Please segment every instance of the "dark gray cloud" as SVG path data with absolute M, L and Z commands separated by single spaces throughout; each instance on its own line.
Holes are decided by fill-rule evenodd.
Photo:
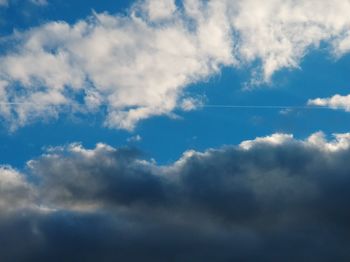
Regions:
M 138 150 L 126 148 L 117 149 L 101 144 L 90 150 L 76 144 L 65 147 L 51 149 L 40 157 L 29 162 L 25 176 L 11 169 L 6 171 L 16 172 L 15 178 L 25 186 L 13 188 L 13 198 L 19 197 L 25 205 L 14 204 L 13 208 L 7 208 L 17 201 L 5 200 L 8 204 L 1 206 L 0 225 L 0 261 L 209 261 L 350 261 L 350 210 L 347 205 L 350 198 L 350 134 L 337 135 L 333 141 L 327 141 L 318 133 L 303 141 L 294 139 L 290 136 L 278 134 L 269 137 L 243 142 L 241 145 L 209 150 L 203 153 L 188 151 L 174 164 L 164 166 L 145 160 Z M 3 196 L 4 187 L 0 187 L 0 196 Z M 6 176 L 0 175 L 0 185 Z

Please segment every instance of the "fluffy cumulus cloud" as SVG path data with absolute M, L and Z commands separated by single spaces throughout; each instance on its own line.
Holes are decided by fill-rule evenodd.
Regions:
M 19 172 L 7 166 L 0 166 L 0 209 L 2 214 L 21 208 L 30 207 L 33 203 L 35 193 L 33 188 Z
M 294 139 L 292 135 L 278 134 L 243 142 L 237 146 L 229 146 L 219 149 L 211 149 L 204 152 L 188 151 L 176 162 L 163 166 L 144 159 L 141 153 L 134 149 L 116 148 L 100 143 L 94 149 L 86 149 L 80 144 L 51 148 L 41 156 L 28 162 L 24 174 L 5 166 L 0 168 L 0 261 L 166 261 L 348 261 L 350 257 L 349 219 L 350 215 L 348 206 L 350 179 L 350 134 L 338 134 L 330 141 L 321 133 L 316 133 L 305 140 Z
M 350 95 L 345 96 L 339 95 L 338 94 L 328 98 L 321 98 L 311 99 L 308 101 L 308 105 L 313 105 L 323 107 L 327 107 L 332 109 L 336 109 L 343 110 L 347 112 L 350 112 Z
M 269 82 L 274 72 L 283 68 L 296 68 L 304 55 L 311 49 L 317 48 L 322 42 L 328 43 L 331 53 L 340 56 L 348 52 L 350 28 L 350 2 L 346 0 L 325 1 L 307 0 L 270 0 L 262 2 L 257 0 L 221 1 L 184 0 L 176 2 L 172 0 L 146 0 L 135 2 L 126 15 L 102 13 L 95 14 L 74 24 L 68 24 L 62 21 L 50 22 L 24 32 L 17 32 L 9 39 L 13 47 L 2 52 L 0 59 L 1 97 L 1 114 L 13 129 L 38 119 L 56 118 L 63 113 L 92 113 L 102 109 L 106 114 L 105 125 L 112 128 L 133 129 L 138 122 L 153 116 L 171 114 L 176 108 L 183 109 L 192 98 L 185 97 L 184 88 L 190 84 L 203 80 L 219 72 L 222 66 L 242 67 L 257 64 L 257 68 L 253 69 L 252 83 Z M 197 105 L 191 103 L 191 109 Z M 45 1 L 34 1 L 41 4 Z
M 152 1 L 135 6 L 128 17 L 105 14 L 97 14 L 72 26 L 62 22 L 53 22 L 12 37 L 17 44 L 14 51 L 0 57 L 0 72 L 5 82 L 1 102 L 14 102 L 15 106 L 8 106 L 4 109 L 12 111 L 10 121 L 16 125 L 21 125 L 39 117 L 57 117 L 63 110 L 92 112 L 103 107 L 107 112 L 106 126 L 131 129 L 138 121 L 154 115 L 168 114 L 175 108 L 185 86 L 206 77 L 219 70 L 220 65 L 228 65 L 234 63 L 230 51 L 231 42 L 227 28 L 221 27 L 226 21 L 216 21 L 223 11 L 223 7 L 217 10 L 217 4 L 211 4 L 207 15 L 201 14 L 202 19 L 213 23 L 200 25 L 200 30 L 195 29 L 191 30 L 180 12 L 176 12 L 174 4 L 160 2 L 155 5 Z M 160 14 L 156 12 L 158 5 L 164 5 L 165 9 Z M 215 39 L 206 41 L 208 35 L 215 35 Z

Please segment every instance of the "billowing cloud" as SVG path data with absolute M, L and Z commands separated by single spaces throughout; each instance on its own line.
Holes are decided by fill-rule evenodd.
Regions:
M 311 49 L 315 49 L 322 43 L 327 43 L 331 53 L 340 56 L 347 52 L 346 44 L 350 30 L 350 2 L 342 0 L 329 1 L 303 0 L 270 0 L 262 2 L 257 0 L 221 1 L 182 0 L 176 5 L 175 0 L 147 0 L 136 2 L 126 15 L 117 14 L 99 13 L 71 25 L 62 21 L 50 22 L 24 32 L 16 32 L 10 39 L 13 48 L 4 51 L 0 58 L 0 67 L 2 115 L 10 124 L 13 129 L 38 119 L 57 118 L 62 113 L 93 113 L 97 110 L 103 110 L 106 114 L 105 125 L 112 128 L 133 129 L 139 121 L 158 115 L 170 115 L 175 108 L 187 109 L 192 98 L 185 97 L 184 88 L 190 84 L 206 79 L 219 72 L 221 67 L 230 66 L 238 68 L 253 64 L 259 65 L 253 71 L 252 83 L 269 82 L 274 72 L 284 68 L 297 68 L 302 57 Z M 192 102 L 191 109 L 197 106 Z
M 339 95 L 338 94 L 328 98 L 321 98 L 311 99 L 308 101 L 308 105 L 313 105 L 323 107 L 328 107 L 332 109 L 336 109 L 343 110 L 347 112 L 350 112 L 350 95 L 345 96 Z
M 33 208 L 35 192 L 34 188 L 26 180 L 24 176 L 17 171 L 8 166 L 0 166 L 0 208 L 2 215 L 12 211 L 20 209 L 27 209 Z
M 229 146 L 219 149 L 211 149 L 204 152 L 188 151 L 177 161 L 166 166 L 158 165 L 153 161 L 145 160 L 140 152 L 126 148 L 115 148 L 101 143 L 92 149 L 87 149 L 78 143 L 63 147 L 51 148 L 43 155 L 29 162 L 24 176 L 8 167 L 2 167 L 0 174 L 1 211 L 0 216 L 0 242 L 7 244 L 0 246 L 0 261 L 101 261 L 162 261 L 169 259 L 176 261 L 230 261 L 234 260 L 255 261 L 331 261 L 349 261 L 349 213 L 348 205 L 350 180 L 350 134 L 336 134 L 333 140 L 327 140 L 323 133 L 316 133 L 305 140 L 294 139 L 292 135 L 278 134 L 243 142 L 238 146 Z M 30 197 L 29 190 L 35 190 L 36 198 Z M 13 207 L 10 213 L 2 211 L 9 206 Z M 33 206 L 41 208 L 27 208 Z

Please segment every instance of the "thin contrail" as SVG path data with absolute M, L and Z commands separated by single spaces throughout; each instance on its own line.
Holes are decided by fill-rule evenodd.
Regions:
M 323 109 L 334 110 L 334 108 L 327 106 L 307 106 L 309 105 L 302 106 L 282 105 L 226 105 L 212 104 L 208 104 L 206 105 L 202 105 L 199 107 L 206 108 L 218 108 L 249 109 L 292 109 L 307 110 L 312 109 L 310 110 L 317 109 Z M 26 102 L 0 102 L 0 105 L 26 105 L 24 104 L 31 105 L 42 105 L 38 103 Z M 51 105 L 46 105 L 49 106 Z
M 267 105 L 204 105 L 201 107 L 208 108 L 228 108 L 247 109 L 300 109 L 304 110 L 313 109 L 333 109 L 333 108 L 325 106 L 326 107 L 320 106 L 285 106 Z

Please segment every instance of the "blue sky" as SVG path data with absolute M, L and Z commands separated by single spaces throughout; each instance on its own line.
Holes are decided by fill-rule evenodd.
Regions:
M 81 261 L 173 262 L 290 261 L 350 261 L 350 233 L 348 200 L 350 196 L 350 73 L 350 0 L 94 0 L 0 0 L 0 262 Z
M 71 116 L 63 113 L 58 119 L 37 120 L 14 131 L 10 131 L 7 123 L 2 123 L 0 135 L 2 152 L 1 164 L 8 164 L 21 168 L 28 159 L 40 155 L 45 147 L 81 142 L 89 148 L 100 142 L 117 146 L 132 145 L 144 151 L 147 156 L 161 163 L 169 163 L 180 157 L 183 152 L 189 149 L 202 150 L 229 144 L 236 144 L 241 141 L 259 136 L 265 136 L 276 132 L 291 133 L 300 138 L 304 138 L 317 131 L 321 130 L 327 134 L 347 132 L 349 115 L 341 111 L 297 109 L 283 114 L 280 109 L 230 108 L 199 108 L 190 112 L 174 111 L 178 118 L 163 116 L 156 116 L 140 122 L 132 131 L 103 127 L 104 113 Z M 189 85 L 185 90 L 186 94 L 203 99 L 205 104 L 224 105 L 291 106 L 304 106 L 309 99 L 319 97 L 330 97 L 335 94 L 346 95 L 350 84 L 348 71 L 350 60 L 348 54 L 336 60 L 329 52 L 330 47 L 326 44 L 321 48 L 310 48 L 300 60 L 299 69 L 287 68 L 276 71 L 268 83 L 261 83 L 245 90 L 245 85 L 251 81 L 254 64 L 236 68 L 221 66 L 220 72 L 213 74 L 206 79 Z M 71 3 L 60 1 L 51 1 L 46 5 L 37 5 L 27 1 L 11 1 L 8 6 L 1 9 L 3 20 L 0 30 L 2 37 L 8 37 L 15 31 L 24 32 L 29 29 L 52 21 L 65 21 L 72 24 L 89 16 L 94 12 L 104 12 L 127 15 L 134 1 L 75 1 Z M 142 137 L 140 141 L 128 141 L 132 137 L 138 135 Z M 6 47 L 2 52 L 6 54 Z

